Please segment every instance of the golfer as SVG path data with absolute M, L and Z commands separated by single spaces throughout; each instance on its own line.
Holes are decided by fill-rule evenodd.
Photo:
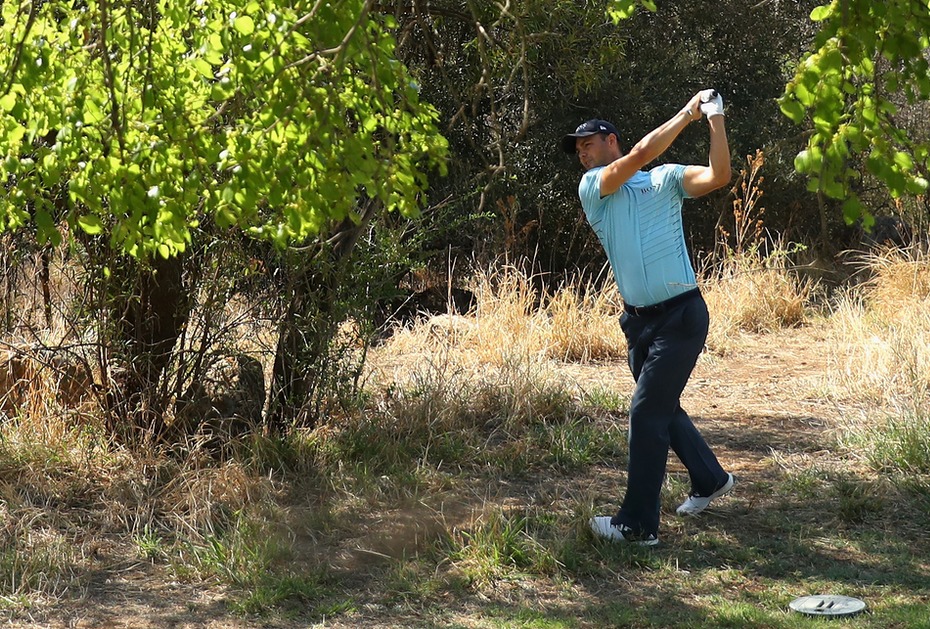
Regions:
M 593 517 L 589 524 L 598 537 L 651 546 L 658 544 L 660 493 L 666 470 L 669 446 L 689 471 L 691 494 L 677 509 L 678 515 L 695 515 L 733 488 L 734 476 L 727 474 L 680 404 L 680 397 L 703 348 L 708 330 L 708 312 L 686 249 L 681 216 L 683 199 L 701 196 L 726 185 L 731 179 L 730 157 L 724 122 L 722 98 L 712 89 L 696 94 L 677 114 L 648 134 L 624 155 L 615 126 L 604 120 L 588 120 L 562 139 L 562 149 L 577 155 L 585 171 L 578 188 L 585 215 L 607 253 L 625 307 L 620 322 L 628 344 L 629 365 L 636 384 L 630 406 L 628 481 L 625 497 L 616 515 Z M 640 170 L 664 153 L 685 127 L 705 114 L 711 131 L 708 166 L 665 164 L 646 171 Z

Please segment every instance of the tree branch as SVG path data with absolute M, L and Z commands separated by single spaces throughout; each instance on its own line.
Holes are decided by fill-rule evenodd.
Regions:
M 14 57 L 9 67 L 7 81 L 2 93 L 6 95 L 12 87 L 18 68 L 22 60 L 22 54 L 26 41 L 38 15 L 38 9 L 42 4 L 41 0 L 32 0 L 29 13 L 21 40 L 15 49 Z
M 106 35 L 110 25 L 109 0 L 100 0 L 100 17 L 101 21 L 100 38 L 102 50 L 102 58 L 104 63 L 106 78 L 106 82 L 110 98 L 110 111 L 111 125 L 119 143 L 121 155 L 125 155 L 125 142 L 122 131 L 119 105 L 116 93 L 115 76 L 107 44 Z

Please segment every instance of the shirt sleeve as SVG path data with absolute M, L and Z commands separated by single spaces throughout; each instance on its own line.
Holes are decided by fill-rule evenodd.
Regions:
M 663 170 L 663 176 L 665 183 L 673 189 L 681 199 L 691 198 L 685 191 L 683 185 L 683 179 L 686 166 L 679 164 L 669 164 L 661 167 Z
M 600 185 L 602 168 L 596 168 L 588 171 L 584 174 L 579 184 L 578 192 L 582 206 L 586 213 L 590 215 L 605 205 L 605 200 L 601 198 L 600 191 Z

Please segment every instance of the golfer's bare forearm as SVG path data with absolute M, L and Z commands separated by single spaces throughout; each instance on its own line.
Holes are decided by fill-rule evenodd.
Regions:
M 692 121 L 692 114 L 684 109 L 642 138 L 631 150 L 631 154 L 636 153 L 641 155 L 642 162 L 639 167 L 644 166 L 664 153 L 687 125 Z
M 629 152 L 607 165 L 601 179 L 600 191 L 602 196 L 610 195 L 618 189 L 637 171 L 664 153 L 681 132 L 692 121 L 692 113 L 685 108 L 674 116 L 642 138 Z
M 724 116 L 717 115 L 707 119 L 710 130 L 710 146 L 707 166 L 699 165 L 688 166 L 685 171 L 682 182 L 683 188 L 687 195 L 693 198 L 702 196 L 727 185 L 731 178 L 731 167 L 729 150 L 725 127 Z
M 731 178 L 731 162 L 725 126 L 725 117 L 720 115 L 707 119 L 710 130 L 709 167 L 713 174 L 713 178 L 721 187 L 727 184 Z

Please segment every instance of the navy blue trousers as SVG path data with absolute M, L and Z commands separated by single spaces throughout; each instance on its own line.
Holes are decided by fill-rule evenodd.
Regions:
M 709 321 L 707 306 L 700 294 L 695 292 L 694 297 L 672 307 L 667 311 L 651 315 L 635 315 L 625 312 L 621 317 L 621 326 L 628 343 L 629 365 L 636 384 L 630 406 L 629 458 L 626 495 L 618 512 L 612 519 L 613 524 L 624 524 L 641 533 L 658 533 L 660 512 L 660 494 L 666 471 L 669 447 L 677 455 L 689 473 L 693 494 L 709 495 L 726 481 L 727 475 L 688 415 L 680 406 L 680 397 L 705 343 Z

